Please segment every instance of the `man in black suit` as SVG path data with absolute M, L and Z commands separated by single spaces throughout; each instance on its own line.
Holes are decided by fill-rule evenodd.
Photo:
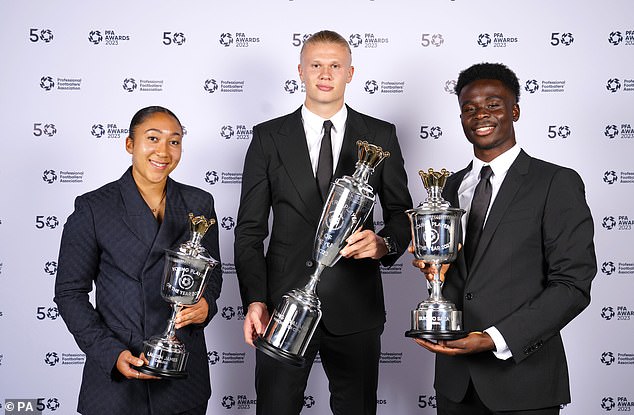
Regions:
M 560 404 L 570 402 L 567 362 L 560 331 L 589 304 L 591 282 L 596 273 L 592 217 L 586 202 L 583 182 L 575 171 L 530 157 L 516 143 L 513 123 L 519 119 L 519 83 L 515 74 L 504 65 L 484 63 L 475 65 L 460 73 L 455 90 L 459 102 L 464 133 L 473 146 L 474 157 L 470 165 L 448 178 L 443 195 L 451 204 L 467 210 L 467 218 L 463 218 L 464 247 L 447 272 L 443 289 L 444 296 L 463 311 L 464 327 L 470 334 L 464 339 L 434 342 L 416 339 L 420 345 L 437 354 L 435 384 L 439 414 L 558 414 Z M 426 272 L 433 271 L 420 261 L 413 261 Z M 473 224 L 479 215 L 485 223 Z
M 408 221 L 404 211 L 411 207 L 403 161 L 394 125 L 359 113 L 344 104 L 344 92 L 353 75 L 350 46 L 339 34 L 329 31 L 316 33 L 305 42 L 300 54 L 299 75 L 306 88 L 305 104 L 291 114 L 254 126 L 253 138 L 245 159 L 241 199 L 235 235 L 235 259 L 242 299 L 247 312 L 244 327 L 245 341 L 249 344 L 264 331 L 272 311 L 286 292 L 305 285 L 315 266 L 313 259 L 313 242 L 324 201 L 316 179 L 324 122 L 331 121 L 331 145 L 323 149 L 332 151 L 332 179 L 354 173 L 357 158 L 356 140 L 366 140 L 390 152 L 391 156 L 378 166 L 370 179 L 370 184 L 380 198 L 385 226 L 375 234 L 372 214 L 361 231 L 351 236 L 342 252 L 343 258 L 334 266 L 323 271 L 318 287 L 318 295 L 322 303 L 323 316 L 305 355 L 308 364 L 301 369 L 276 361 L 257 350 L 256 366 L 257 414 L 299 414 L 303 405 L 303 396 L 312 362 L 318 351 L 330 384 L 332 412 L 339 415 L 372 414 L 376 413 L 376 395 L 381 334 L 386 320 L 379 264 L 391 267 L 411 240 Z M 268 248 L 265 254 L 264 242 L 269 232 L 269 215 L 273 211 L 273 221 Z M 320 183 L 327 189 L 330 179 Z

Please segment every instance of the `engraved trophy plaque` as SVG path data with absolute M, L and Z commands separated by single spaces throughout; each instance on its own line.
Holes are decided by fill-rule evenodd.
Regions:
M 161 336 L 154 336 L 144 342 L 144 348 L 143 352 L 149 363 L 137 369 L 143 373 L 163 378 L 179 379 L 187 377 L 186 366 L 188 355 L 184 345 L 175 335 L 175 320 L 177 312 L 185 305 L 192 305 L 198 302 L 204 291 L 208 277 L 219 262 L 212 258 L 204 247 L 200 244 L 203 237 L 209 227 L 215 224 L 215 219 L 206 220 L 205 216 L 195 216 L 190 212 L 189 217 L 191 233 L 189 240 L 173 250 L 165 249 L 165 263 L 161 294 L 164 300 L 172 305 L 172 311 L 167 328 Z
M 464 210 L 450 207 L 449 203 L 443 199 L 441 194 L 447 178 L 450 174 L 447 170 L 443 169 L 439 172 L 430 168 L 427 173 L 421 170 L 419 174 L 428 193 L 428 198 L 416 208 L 406 211 L 410 220 L 415 257 L 435 266 L 437 271 L 431 283 L 431 292 L 429 298 L 418 305 L 411 315 L 411 330 L 406 332 L 404 336 L 434 340 L 449 340 L 461 338 L 466 336 L 462 323 L 462 311 L 457 310 L 454 304 L 442 297 L 441 289 L 442 285 L 440 278 L 441 265 L 453 262 L 457 258 L 461 220 Z
M 389 156 L 389 152 L 383 151 L 381 147 L 362 141 L 357 141 L 359 159 L 353 176 L 345 176 L 336 180 L 331 184 L 326 202 L 323 208 L 319 225 L 315 236 L 313 256 L 316 263 L 316 269 L 305 287 L 287 292 L 274 312 L 263 335 L 258 337 L 253 343 L 259 350 L 276 359 L 295 366 L 304 366 L 305 360 L 303 356 L 322 315 L 320 301 L 315 291 L 321 274 L 325 268 L 334 266 L 341 256 L 340 251 L 346 244 L 346 239 L 361 227 L 371 212 L 375 202 L 375 196 L 372 188 L 368 183 L 370 176 L 378 164 Z

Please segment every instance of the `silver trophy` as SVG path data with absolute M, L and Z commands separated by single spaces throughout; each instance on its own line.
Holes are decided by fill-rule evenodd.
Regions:
M 323 208 L 319 225 L 315 236 L 313 256 L 316 263 L 316 268 L 305 288 L 292 290 L 284 295 L 269 322 L 263 335 L 258 337 L 253 343 L 259 350 L 276 359 L 295 366 L 304 366 L 305 360 L 303 356 L 322 315 L 320 301 L 316 294 L 317 285 L 321 274 L 325 268 L 334 266 L 341 256 L 340 251 L 346 244 L 347 238 L 360 228 L 371 212 L 375 202 L 375 196 L 372 188 L 368 183 L 370 176 L 381 161 L 389 156 L 389 152 L 384 151 L 378 146 L 362 141 L 357 141 L 359 159 L 353 177 L 345 176 L 336 180 L 331 184 L 326 202 Z
M 212 258 L 204 247 L 200 243 L 208 228 L 215 223 L 215 219 L 206 220 L 205 216 L 194 216 L 191 212 L 189 216 L 191 233 L 189 240 L 181 245 L 175 250 L 166 249 L 164 271 L 161 294 L 164 300 L 172 305 L 172 311 L 168 326 L 164 333 L 159 336 L 155 336 L 144 342 L 144 354 L 149 363 L 137 369 L 143 373 L 164 378 L 178 379 L 187 377 L 186 366 L 188 355 L 184 345 L 175 335 L 175 320 L 177 312 L 185 305 L 192 305 L 198 302 L 204 291 L 208 277 L 219 262 Z
M 439 173 L 430 168 L 427 173 L 421 170 L 419 174 L 428 193 L 428 198 L 416 208 L 406 211 L 411 223 L 412 239 L 416 258 L 434 265 L 437 271 L 431 283 L 431 292 L 428 299 L 420 303 L 416 309 L 412 311 L 411 320 L 411 329 L 404 334 L 408 337 L 423 338 L 433 340 L 450 340 L 465 337 L 467 333 L 463 330 L 462 321 L 462 311 L 457 310 L 454 304 L 442 297 L 441 289 L 442 285 L 440 278 L 441 265 L 449 263 L 455 260 L 457 256 L 461 222 L 461 218 L 465 211 L 458 208 L 452 208 L 449 203 L 442 198 L 442 191 L 450 173 L 443 168 Z

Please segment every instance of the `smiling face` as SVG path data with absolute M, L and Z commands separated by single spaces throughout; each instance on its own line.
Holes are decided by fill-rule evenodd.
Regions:
M 343 45 L 332 42 L 315 42 L 306 44 L 301 54 L 300 61 L 298 68 L 300 79 L 305 83 L 306 91 L 305 105 L 312 112 L 324 118 L 329 118 L 337 112 L 343 106 L 346 84 L 352 80 L 354 69 L 351 63 L 352 58 L 348 49 Z
M 164 184 L 168 176 L 177 166 L 181 157 L 182 128 L 179 122 L 169 114 L 161 112 L 155 112 L 148 116 L 140 123 L 134 127 L 134 131 L 129 133 L 134 136 L 126 138 L 126 151 L 132 155 L 132 173 L 137 185 L 142 188 L 153 185 Z
M 461 111 L 460 117 L 465 135 L 469 141 L 473 144 L 475 156 L 482 161 L 489 162 L 515 145 L 515 136 L 513 123 L 519 119 L 520 111 L 514 93 L 499 80 L 481 79 L 472 82 L 463 87 L 458 98 Z

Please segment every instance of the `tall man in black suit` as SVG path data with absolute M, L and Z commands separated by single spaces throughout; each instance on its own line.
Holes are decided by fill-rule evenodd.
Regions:
M 352 79 L 351 51 L 347 42 L 336 32 L 322 31 L 315 34 L 305 42 L 300 54 L 299 75 L 306 88 L 305 104 L 292 113 L 254 126 L 252 141 L 245 159 L 241 199 L 235 235 L 235 260 L 243 303 L 247 309 L 244 330 L 245 341 L 252 345 L 256 336 L 263 333 L 272 311 L 286 292 L 305 285 L 315 266 L 313 259 L 313 242 L 324 201 L 317 182 L 318 162 L 325 121 L 331 121 L 331 145 L 322 149 L 332 152 L 330 172 L 334 178 L 353 174 L 358 159 L 356 141 L 361 139 L 377 145 L 390 152 L 391 156 L 379 165 L 370 179 L 370 184 L 378 195 L 383 209 L 384 227 L 375 234 L 372 214 L 361 231 L 351 236 L 339 262 L 322 273 L 318 291 L 322 306 L 323 316 L 305 355 L 308 365 L 302 369 L 284 364 L 256 351 L 256 368 L 257 413 L 275 415 L 298 414 L 303 406 L 303 396 L 312 362 L 318 351 L 330 384 L 332 412 L 340 415 L 375 414 L 381 334 L 386 320 L 379 263 L 390 267 L 399 257 L 410 241 L 408 220 L 404 211 L 411 207 L 404 164 L 394 125 L 359 113 L 344 104 L 345 87 Z M 268 249 L 264 251 L 264 242 L 269 232 L 269 216 L 272 209 L 273 220 Z M 320 183 L 327 189 L 330 179 Z
M 519 119 L 519 83 L 515 74 L 503 64 L 476 64 L 461 73 L 455 89 L 459 102 L 464 133 L 473 146 L 474 157 L 470 165 L 448 178 L 443 196 L 453 205 L 467 210 L 467 218 L 463 220 L 464 248 L 446 273 L 443 294 L 463 311 L 464 325 L 469 334 L 465 339 L 435 342 L 416 340 L 420 345 L 437 354 L 435 384 L 439 414 L 558 414 L 560 404 L 570 402 L 567 362 L 560 331 L 589 304 L 591 282 L 596 272 L 592 217 L 586 202 L 583 182 L 575 171 L 530 157 L 516 143 L 513 123 Z M 479 215 L 485 224 L 473 224 Z M 424 267 L 423 261 L 414 261 L 417 266 Z M 422 269 L 429 274 L 432 266 Z

